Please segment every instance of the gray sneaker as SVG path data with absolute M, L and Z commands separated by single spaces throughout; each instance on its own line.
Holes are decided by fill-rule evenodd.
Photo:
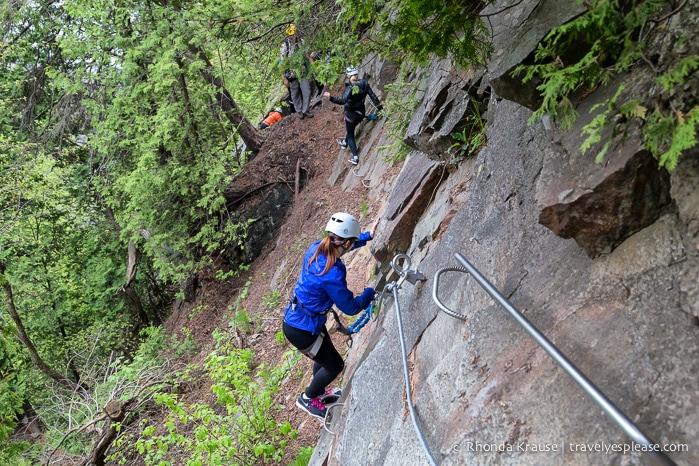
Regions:
M 359 159 L 356 155 L 348 160 L 349 162 L 350 163 L 354 165 L 358 165 L 359 161 Z
M 342 149 L 347 149 L 348 145 L 345 139 L 345 138 L 340 139 L 338 138 L 335 140 L 341 145 Z
M 311 399 L 306 398 L 302 393 L 298 398 L 296 402 L 297 406 L 311 415 L 322 421 L 324 420 L 327 412 L 326 408 L 323 404 L 318 397 Z

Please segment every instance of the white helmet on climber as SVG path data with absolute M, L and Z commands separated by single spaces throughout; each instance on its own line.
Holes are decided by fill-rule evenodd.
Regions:
M 340 212 L 332 215 L 326 226 L 326 231 L 335 235 L 343 239 L 352 239 L 350 238 L 358 239 L 361 233 L 361 228 L 356 218 L 348 213 Z
M 355 66 L 348 66 L 346 69 L 346 73 L 347 77 L 349 77 L 354 76 L 359 74 L 359 71 L 357 67 Z

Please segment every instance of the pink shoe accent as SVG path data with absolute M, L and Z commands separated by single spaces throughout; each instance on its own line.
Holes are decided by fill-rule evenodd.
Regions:
M 318 397 L 312 399 L 309 405 L 310 407 L 314 407 L 322 411 L 323 411 L 326 409 L 325 407 Z

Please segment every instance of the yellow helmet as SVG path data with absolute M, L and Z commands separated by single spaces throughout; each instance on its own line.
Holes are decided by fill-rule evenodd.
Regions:
M 295 33 L 295 26 L 292 22 L 286 29 L 285 32 L 287 36 L 293 36 Z

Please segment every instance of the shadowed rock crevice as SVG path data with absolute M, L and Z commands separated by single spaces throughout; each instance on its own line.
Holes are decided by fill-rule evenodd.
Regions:
M 669 173 L 665 169 L 658 170 L 656 160 L 647 151 L 640 151 L 630 158 L 625 165 L 602 180 L 598 185 L 585 189 L 564 190 L 559 193 L 560 202 L 540 208 L 539 223 L 547 227 L 555 234 L 563 238 L 572 238 L 593 258 L 609 252 L 626 238 L 649 225 L 671 208 Z

